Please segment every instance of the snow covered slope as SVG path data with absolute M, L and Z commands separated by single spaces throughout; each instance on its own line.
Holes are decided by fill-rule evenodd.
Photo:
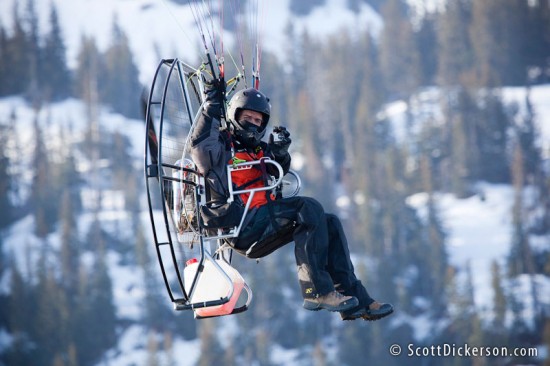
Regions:
M 475 300 L 481 310 L 488 310 L 492 300 L 490 266 L 493 259 L 503 263 L 509 251 L 511 234 L 510 223 L 513 194 L 511 186 L 501 185 L 479 184 L 478 191 L 483 193 L 483 200 L 478 195 L 465 199 L 458 199 L 450 194 L 438 194 L 439 207 L 448 236 L 450 262 L 461 269 L 469 261 L 474 274 Z M 51 137 L 50 142 L 56 144 L 55 138 L 58 134 L 59 126 L 72 127 L 77 139 L 84 130 L 85 112 L 84 106 L 80 101 L 72 99 L 50 105 L 39 113 L 39 121 L 49 120 L 44 134 Z M 142 295 L 140 279 L 133 275 L 131 270 L 117 265 L 117 257 L 112 257 L 110 261 L 115 281 L 115 293 L 119 315 L 135 320 L 139 315 L 139 309 L 133 307 Z M 32 126 L 34 114 L 30 106 L 18 97 L 0 99 L 0 115 L 8 116 L 14 111 L 18 117 L 17 132 L 22 146 L 28 147 L 18 152 L 18 162 L 29 162 L 32 154 Z M 144 127 L 142 121 L 130 120 L 102 109 L 100 115 L 103 127 L 111 131 L 117 130 L 128 135 L 133 147 L 132 151 L 137 163 L 141 163 L 143 151 L 143 139 Z M 6 237 L 4 251 L 11 253 L 23 264 L 25 257 L 33 247 L 38 250 L 39 242 L 28 228 L 33 226 L 32 218 L 28 216 L 15 224 Z M 531 98 L 540 131 L 540 142 L 547 147 L 550 140 L 550 85 L 532 87 Z M 119 220 L 124 213 L 122 205 L 117 203 L 117 193 L 112 191 L 110 210 L 101 218 L 106 222 Z M 517 102 L 520 110 L 524 109 L 525 88 L 504 88 L 503 93 L 507 102 Z M 427 199 L 425 192 L 409 197 L 409 204 L 418 209 L 421 215 Z M 78 225 L 84 230 L 89 224 L 89 220 L 84 216 Z M 545 289 L 544 293 L 550 294 L 550 283 L 542 281 L 540 285 Z M 392 118 L 398 119 L 400 113 L 404 112 L 403 108 L 396 108 Z M 55 245 L 58 239 L 52 236 L 49 242 Z M 519 287 L 527 289 L 527 279 Z M 550 303 L 550 298 L 541 298 L 546 303 Z M 139 332 L 134 327 L 130 332 Z
M 458 199 L 452 194 L 437 194 L 436 198 L 448 237 L 447 248 L 451 263 L 461 270 L 469 263 L 472 271 L 475 290 L 475 301 L 480 311 L 486 315 L 486 319 L 492 319 L 491 263 L 496 260 L 503 267 L 510 250 L 512 234 L 512 209 L 514 198 L 514 192 L 512 186 L 478 183 L 476 190 L 480 194 L 464 199 Z M 540 85 L 529 89 L 518 87 L 508 87 L 501 90 L 504 103 L 513 108 L 517 108 L 517 118 L 522 119 L 527 112 L 526 99 L 528 93 L 535 115 L 535 122 L 539 132 L 537 141 L 545 159 L 550 159 L 550 85 Z M 421 123 L 423 114 L 430 114 L 436 117 L 441 115 L 436 103 L 438 91 L 435 87 L 415 95 L 417 105 L 411 112 L 414 116 L 415 123 Z M 408 106 L 402 101 L 397 101 L 386 106 L 385 114 L 392 122 L 398 140 L 403 142 L 407 133 L 405 129 L 405 116 Z M 534 280 L 537 284 L 540 295 L 539 301 L 545 304 L 550 304 L 550 281 L 542 276 L 535 276 Z M 507 285 L 516 287 L 507 291 L 525 294 L 524 299 L 530 299 L 530 281 L 527 275 L 522 275 L 516 283 Z M 419 193 L 408 198 L 408 203 L 417 209 L 422 217 L 428 198 L 426 193 Z M 531 236 L 530 241 L 537 248 L 548 250 L 550 243 L 547 237 Z M 524 304 L 522 316 L 529 322 L 534 318 L 530 300 Z

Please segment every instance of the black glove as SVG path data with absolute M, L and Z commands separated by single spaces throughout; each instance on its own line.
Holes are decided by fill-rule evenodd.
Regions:
M 205 102 L 204 109 L 208 115 L 214 118 L 220 119 L 223 114 L 223 108 L 225 97 L 226 85 L 224 80 L 218 79 L 213 79 L 209 81 L 205 80 L 203 76 L 204 91 L 205 95 Z
M 290 133 L 285 127 L 281 126 L 277 126 L 273 128 L 273 132 L 269 138 L 268 146 L 273 155 L 276 159 L 280 159 L 284 158 L 288 154 L 288 150 L 290 145 L 292 141 L 290 138 Z

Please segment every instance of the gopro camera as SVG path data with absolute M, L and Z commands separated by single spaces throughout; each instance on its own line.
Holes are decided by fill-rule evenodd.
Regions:
M 286 129 L 285 127 L 281 127 L 277 126 L 273 128 L 273 141 L 276 142 L 282 141 L 285 137 L 284 132 Z

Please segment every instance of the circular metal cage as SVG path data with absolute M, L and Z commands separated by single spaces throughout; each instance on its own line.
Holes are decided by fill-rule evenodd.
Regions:
M 235 289 L 227 272 L 221 267 L 231 263 L 231 249 L 224 245 L 224 239 L 238 236 L 251 200 L 247 204 L 239 225 L 229 230 L 222 230 L 214 233 L 201 227 L 200 210 L 204 203 L 205 187 L 203 178 L 190 158 L 189 145 L 195 120 L 201 114 L 203 89 L 200 71 L 176 59 L 163 59 L 158 65 L 147 101 L 145 152 L 144 161 L 147 198 L 154 242 L 161 271 L 168 294 L 176 310 L 194 309 L 197 319 L 197 309 L 218 306 L 228 303 Z M 230 177 L 229 186 L 232 201 L 239 194 L 271 190 L 278 197 L 289 197 L 298 194 L 301 184 L 299 176 L 291 171 L 284 178 L 281 166 L 270 158 L 266 160 L 228 165 L 228 178 L 235 170 L 250 169 L 253 164 L 273 164 L 279 172 L 266 187 L 233 191 Z M 193 303 L 193 297 L 206 264 L 213 269 L 229 284 L 230 289 L 226 297 Z M 185 266 L 189 259 L 198 257 L 198 270 L 192 279 L 185 278 Z M 244 283 L 247 294 L 246 303 L 231 310 L 230 315 L 247 310 L 252 297 L 251 289 Z M 205 248 L 205 243 L 216 246 L 215 250 Z

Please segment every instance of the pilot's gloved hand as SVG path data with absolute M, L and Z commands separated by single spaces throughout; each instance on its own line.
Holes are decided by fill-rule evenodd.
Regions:
M 269 138 L 268 146 L 273 155 L 277 159 L 281 159 L 285 158 L 288 153 L 289 147 L 292 141 L 290 138 L 290 132 L 286 128 L 282 126 L 275 126 L 272 133 Z
M 205 97 L 205 103 L 204 108 L 207 114 L 211 117 L 219 119 L 222 117 L 223 111 L 223 106 L 225 98 L 226 85 L 225 81 L 218 78 L 213 79 L 208 81 L 203 78 L 204 89 Z

